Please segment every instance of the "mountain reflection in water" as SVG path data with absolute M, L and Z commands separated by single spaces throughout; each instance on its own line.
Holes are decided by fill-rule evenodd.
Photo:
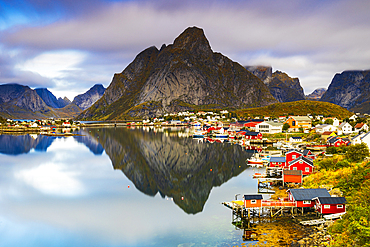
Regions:
M 136 188 L 147 195 L 154 196 L 159 192 L 162 197 L 168 197 L 173 198 L 174 202 L 188 214 L 195 214 L 202 211 L 205 204 L 213 187 L 221 185 L 233 177 L 238 175 L 247 168 L 245 160 L 252 155 L 241 148 L 239 145 L 232 145 L 228 143 L 199 143 L 195 140 L 191 138 L 178 137 L 178 132 L 173 132 L 169 129 L 162 132 L 146 131 L 142 129 L 112 128 L 95 129 L 91 128 L 88 133 L 94 137 L 104 148 L 106 153 L 111 159 L 114 169 L 120 169 L 134 184 Z

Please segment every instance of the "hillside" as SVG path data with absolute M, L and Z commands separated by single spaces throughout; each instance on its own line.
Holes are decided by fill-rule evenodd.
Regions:
M 309 114 L 314 115 L 334 116 L 340 119 L 343 119 L 352 115 L 352 113 L 344 108 L 334 104 L 326 102 L 313 101 L 307 100 L 303 100 L 301 101 L 281 103 L 278 103 L 263 107 L 246 109 L 236 111 L 239 117 L 242 116 L 247 117 L 268 116 L 273 117 L 293 115 L 305 115 Z
M 186 110 L 191 110 L 193 106 L 212 108 L 231 108 L 235 109 L 264 106 L 276 102 L 264 83 L 242 66 L 219 53 L 214 53 L 202 29 L 195 27 L 187 29 L 175 39 L 174 43 L 168 46 L 163 45 L 159 51 L 156 47 L 148 48 L 135 57 L 133 62 L 126 67 L 122 73 L 115 74 L 111 83 L 100 100 L 80 115 L 79 119 L 97 119 L 107 120 L 140 117 L 151 117 L 168 112 L 174 112 Z

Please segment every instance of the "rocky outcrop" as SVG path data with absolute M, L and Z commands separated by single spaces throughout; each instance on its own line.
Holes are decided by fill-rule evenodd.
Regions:
M 298 78 L 290 78 L 287 74 L 280 71 L 276 71 L 272 74 L 272 67 L 266 66 L 246 66 L 245 68 L 252 73 L 262 80 L 268 87 L 270 92 L 278 102 L 290 102 L 300 100 L 304 100 L 305 98 L 303 90 L 301 86 Z
M 272 67 L 270 66 L 245 66 L 246 69 L 259 78 L 266 84 L 267 84 L 271 81 L 272 77 Z
M 35 90 L 38 95 L 42 98 L 46 105 L 47 105 L 53 108 L 62 108 L 66 106 L 71 103 L 68 98 L 65 97 L 64 99 L 60 98 L 57 99 L 47 88 L 36 88 Z
M 193 109 L 198 106 L 208 106 L 212 108 L 241 108 L 263 106 L 276 102 L 265 85 L 255 76 L 239 64 L 220 54 L 213 52 L 201 28 L 192 27 L 187 29 L 169 46 L 164 45 L 159 51 L 156 47 L 151 47 L 141 52 L 127 68 L 121 73 L 115 74 L 113 79 L 102 98 L 79 116 L 84 119 L 97 119 L 101 118 L 110 119 L 115 119 L 138 116 L 143 117 L 153 116 L 168 112 L 177 111 L 183 109 Z
M 359 71 L 345 71 L 339 74 L 336 74 L 333 79 L 327 90 L 320 100 L 322 101 L 329 102 L 339 105 L 345 108 L 350 110 L 355 109 L 362 109 L 363 113 L 369 113 L 369 107 L 364 106 L 369 105 L 370 97 L 370 70 L 366 70 L 362 71 L 358 70 Z
M 100 84 L 96 84 L 83 94 L 78 95 L 74 98 L 73 103 L 83 110 L 87 109 L 88 108 L 94 104 L 95 102 L 101 98 L 105 91 L 105 88 Z
M 314 90 L 311 94 L 307 95 L 306 94 L 306 99 L 317 100 L 321 99 L 322 95 L 326 92 L 326 89 L 324 88 L 318 88 Z
M 279 71 L 277 71 L 272 74 L 272 79 L 267 84 L 271 94 L 280 102 L 289 102 L 301 100 L 304 100 L 305 98 L 304 92 L 302 87 L 301 86 L 298 78 L 293 78 L 289 77 L 286 73 Z

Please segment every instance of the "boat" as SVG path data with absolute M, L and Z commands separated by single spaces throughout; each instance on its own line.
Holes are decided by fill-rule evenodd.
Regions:
M 254 155 L 248 159 L 247 160 L 248 164 L 251 165 L 261 165 L 262 167 L 263 163 L 263 160 L 258 156 Z

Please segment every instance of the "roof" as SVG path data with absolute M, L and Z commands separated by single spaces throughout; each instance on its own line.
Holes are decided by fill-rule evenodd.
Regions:
M 368 132 L 360 138 L 362 140 L 370 134 L 370 132 Z
M 318 200 L 320 204 L 345 204 L 346 202 L 346 201 L 345 197 L 317 197 L 313 199 L 317 200 L 316 199 Z
M 289 150 L 287 153 L 286 151 L 286 156 L 288 153 L 295 152 L 302 154 L 302 152 L 299 152 L 301 151 L 294 149 Z
M 267 121 L 265 122 L 260 123 L 258 124 L 263 124 L 264 123 L 268 124 L 272 126 L 279 126 L 277 127 L 283 126 L 283 123 L 276 122 L 272 121 Z
M 303 152 L 302 152 L 304 156 L 307 156 L 311 151 L 307 149 L 304 149 Z
M 312 122 L 312 121 L 309 117 L 305 116 L 289 116 L 292 118 L 297 121 L 304 122 Z
M 283 175 L 293 175 L 300 176 L 302 175 L 302 171 L 300 170 L 289 170 L 285 169 L 284 171 L 283 169 Z
M 361 128 L 366 124 L 362 123 L 358 123 L 353 127 L 356 128 Z
M 244 195 L 244 200 L 254 200 L 252 199 L 258 200 L 262 200 L 263 198 L 261 194 L 255 194 L 253 195 Z
M 296 201 L 311 200 L 316 197 L 330 197 L 330 195 L 327 189 L 321 188 L 317 189 L 291 189 L 289 190 Z
M 245 136 L 246 135 L 252 136 L 256 136 L 261 132 L 246 132 Z
M 289 162 L 289 165 L 291 165 L 299 161 L 299 160 L 303 160 L 304 161 L 311 166 L 313 166 L 313 160 L 311 158 L 307 158 L 303 156 L 300 156 L 294 160 Z
M 270 157 L 270 162 L 286 162 L 286 157 L 272 157 L 274 156 Z
M 246 122 L 248 123 L 244 123 L 243 126 L 246 127 L 254 127 L 259 123 L 257 122 Z
M 326 124 L 322 124 L 320 125 L 315 126 L 316 129 L 321 129 L 332 125 Z
M 323 132 L 322 135 L 327 135 L 328 136 L 334 133 L 332 132 L 334 132 L 335 135 L 335 132 L 333 131 L 326 131 L 327 132 Z
M 293 139 L 299 140 L 303 138 L 301 137 L 290 137 Z
M 345 126 L 346 125 L 350 125 L 352 127 L 349 123 L 345 122 L 343 122 L 337 127 L 340 128 L 341 128 Z

